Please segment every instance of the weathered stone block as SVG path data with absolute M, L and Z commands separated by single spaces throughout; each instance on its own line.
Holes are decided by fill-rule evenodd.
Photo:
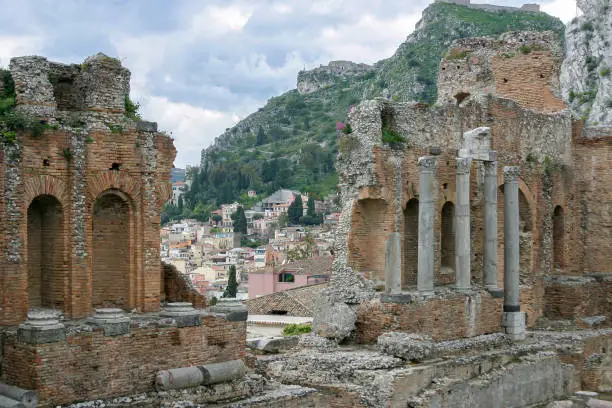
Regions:
M 187 302 L 169 302 L 164 308 L 160 315 L 166 317 L 170 317 L 175 320 L 177 327 L 189 327 L 201 325 L 201 320 L 200 311 L 193 308 L 191 303 Z
M 287 337 L 267 337 L 247 340 L 247 346 L 253 349 L 261 352 L 274 354 L 288 351 L 298 345 L 299 339 L 300 336 L 289 336 Z
M 223 314 L 225 319 L 231 322 L 242 321 L 246 321 L 248 317 L 248 307 L 235 298 L 222 298 L 217 300 L 217 304 L 209 308 L 210 312 L 216 313 Z
M 87 322 L 91 325 L 97 327 L 102 328 L 105 336 L 117 336 L 127 334 L 130 332 L 130 319 L 121 309 L 113 308 L 98 308 L 94 316 L 89 318 Z
M 378 337 L 378 348 L 381 352 L 395 356 L 406 360 L 418 362 L 431 358 L 434 351 L 434 343 L 429 337 L 410 333 L 389 332 Z
M 342 302 L 335 302 L 327 297 L 323 296 L 315 312 L 312 327 L 315 334 L 329 339 L 333 339 L 339 343 L 350 337 L 354 330 L 357 316 L 354 310 L 349 306 Z
M 65 326 L 59 322 L 60 313 L 55 311 L 43 311 L 32 311 L 28 312 L 28 320 L 19 326 L 18 333 L 18 340 L 30 344 L 37 344 L 52 343 L 66 340 L 66 334 Z
M 136 127 L 138 131 L 151 132 L 157 132 L 157 122 L 144 121 L 142 120 L 136 122 Z

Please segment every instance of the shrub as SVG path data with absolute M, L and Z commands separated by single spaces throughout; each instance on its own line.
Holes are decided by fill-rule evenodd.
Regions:
M 383 143 L 387 144 L 393 148 L 401 148 L 406 141 L 405 138 L 398 133 L 391 129 L 387 127 L 383 127 L 382 131 L 383 135 L 382 139 Z
M 290 324 L 286 326 L 285 326 L 282 331 L 283 336 L 291 336 L 309 333 L 312 332 L 312 328 L 311 324 Z
M 592 23 L 590 22 L 586 22 L 581 25 L 581 30 L 584 31 L 593 31 L 594 29 L 594 27 Z
M 611 72 L 611 69 L 607 67 L 600 69 L 599 73 L 601 77 L 609 77 Z
M 125 116 L 131 119 L 136 120 L 142 120 L 142 118 L 138 111 L 140 107 L 140 103 L 135 103 L 130 99 L 128 95 L 126 95 L 124 104 L 125 110 Z
M 446 60 L 452 60 L 463 59 L 471 53 L 469 51 L 455 48 L 454 48 L 449 51 L 445 57 Z

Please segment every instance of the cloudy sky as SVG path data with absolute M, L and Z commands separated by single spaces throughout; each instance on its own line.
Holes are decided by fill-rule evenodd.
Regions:
M 263 105 L 268 98 L 294 88 L 299 69 L 309 69 L 336 59 L 347 59 L 358 62 L 372 63 L 389 56 L 413 29 L 429 0 L 398 1 L 394 0 L 59 0 L 0 0 L 0 66 L 7 67 L 12 56 L 39 54 L 59 62 L 80 63 L 86 57 L 100 51 L 119 58 L 132 72 L 131 97 L 142 104 L 143 117 L 158 122 L 160 128 L 172 132 L 178 149 L 176 167 L 199 163 L 200 151 L 225 129 Z M 575 0 L 542 0 L 541 5 L 543 10 L 567 22 L 576 15 Z M 487 2 L 500 5 L 519 5 L 527 1 L 493 0 Z

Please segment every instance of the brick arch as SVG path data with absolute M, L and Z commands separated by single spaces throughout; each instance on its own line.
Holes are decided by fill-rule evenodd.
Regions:
M 534 199 L 534 195 L 529 188 L 522 178 L 519 177 L 518 181 L 519 193 L 519 200 L 521 197 L 521 192 L 528 205 L 531 222 L 532 229 L 536 228 L 534 224 L 536 219 L 536 209 L 533 203 Z M 504 184 L 503 175 L 503 171 L 502 174 L 498 176 L 498 193 L 500 189 Z M 498 196 L 498 200 L 500 199 Z
M 172 198 L 172 186 L 170 182 L 162 182 L 158 184 L 157 189 L 158 193 L 157 200 L 157 205 L 162 206 Z
M 29 206 L 35 198 L 46 195 L 55 197 L 59 201 L 63 208 L 66 208 L 69 201 L 69 191 L 65 183 L 61 180 L 55 177 L 46 175 L 41 175 L 39 176 L 33 176 L 27 177 L 24 183 L 24 201 L 27 207 Z
M 536 223 L 536 209 L 534 205 L 534 195 L 524 181 L 520 176 L 518 180 L 519 196 L 519 213 L 520 219 L 526 222 L 526 229 L 522 226 L 520 235 L 521 247 L 527 250 L 522 250 L 520 256 L 520 262 L 521 284 L 531 284 L 533 279 L 534 253 L 534 244 L 539 238 Z M 504 215 L 502 210 L 504 205 L 503 190 L 503 174 L 498 177 L 498 264 L 498 282 L 503 282 L 503 278 L 504 252 L 503 248 L 504 242 L 503 229 Z M 526 211 L 523 204 L 527 204 L 528 209 Z
M 136 287 L 136 258 L 134 242 L 137 234 L 136 227 L 136 208 L 132 199 L 126 192 L 115 188 L 111 188 L 103 191 L 91 202 L 91 246 L 92 250 L 91 265 L 91 297 L 92 307 L 117 307 L 125 309 L 130 309 L 136 307 L 135 291 Z
M 93 204 L 102 194 L 110 190 L 117 191 L 125 194 L 131 204 L 138 202 L 141 194 L 140 184 L 139 181 L 123 172 L 117 171 L 105 171 L 89 179 L 87 188 L 88 202 Z

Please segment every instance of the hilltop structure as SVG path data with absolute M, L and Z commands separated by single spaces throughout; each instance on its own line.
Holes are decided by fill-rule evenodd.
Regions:
M 436 3 L 446 3 L 459 5 L 477 9 L 480 9 L 490 11 L 513 11 L 518 10 L 530 12 L 540 12 L 540 8 L 539 4 L 535 3 L 530 3 L 524 4 L 520 7 L 501 6 L 497 5 L 487 4 L 472 4 L 470 0 L 435 0 Z

